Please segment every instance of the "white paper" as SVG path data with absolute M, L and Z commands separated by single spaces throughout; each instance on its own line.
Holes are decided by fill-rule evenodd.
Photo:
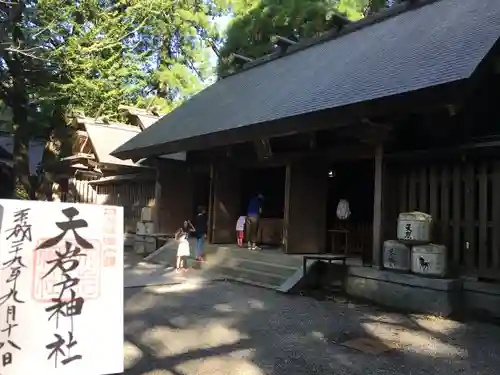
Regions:
M 0 334 L 0 375 L 23 375 L 35 373 L 46 375 L 103 375 L 123 372 L 123 208 L 112 206 L 50 202 L 10 200 L 0 200 L 0 331 L 9 327 L 9 322 L 13 325 L 9 336 L 8 329 Z M 44 249 L 38 248 L 44 241 L 58 236 L 64 231 L 55 224 L 69 221 L 62 210 L 74 208 L 79 212 L 72 220 L 86 220 L 87 226 L 74 229 L 92 248 L 84 249 L 70 229 L 58 244 Z M 54 311 L 45 311 L 56 304 L 50 299 L 59 299 L 63 285 L 53 285 L 67 279 L 66 288 L 62 296 L 63 302 L 73 300 L 73 310 L 62 309 L 66 314 L 56 314 L 49 320 Z M 76 344 L 69 350 L 64 344 L 61 348 L 63 352 L 48 358 L 52 350 L 46 346 L 56 341 L 55 333 L 68 343 L 71 330 Z M 77 263 L 67 263 L 55 268 L 54 272 L 41 279 L 56 264 L 57 250 L 63 255 L 69 245 L 70 258 L 79 260 L 75 269 L 69 269 Z M 7 281 L 18 273 L 15 288 L 18 300 L 25 303 L 17 303 L 12 297 L 5 301 L 15 283 Z M 18 255 L 24 267 L 20 268 L 18 261 L 9 264 L 13 258 L 16 239 L 20 242 Z M 62 361 L 79 354 L 82 359 L 76 359 L 64 365 Z M 12 363 L 4 365 L 8 351 L 12 354 Z M 83 298 L 80 313 L 70 316 L 71 311 L 76 312 Z M 26 209 L 24 219 L 19 221 L 19 212 Z M 67 269 L 65 277 L 60 267 Z M 11 346 L 9 340 L 18 348 Z

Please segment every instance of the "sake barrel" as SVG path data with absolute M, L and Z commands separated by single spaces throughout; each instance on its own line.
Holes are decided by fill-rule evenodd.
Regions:
M 428 214 L 420 212 L 411 212 L 407 213 L 400 213 L 398 218 L 397 235 L 397 239 L 405 243 L 416 244 L 427 243 L 431 241 L 432 221 L 432 216 Z
M 430 244 L 413 246 L 411 253 L 412 260 L 411 265 L 411 269 L 413 273 L 430 276 L 439 277 L 445 277 L 448 271 L 447 248 L 443 245 L 434 244 Z
M 384 242 L 383 249 L 383 262 L 384 268 L 393 270 L 402 271 L 409 271 L 411 267 L 410 260 L 411 256 L 411 252 L 410 247 L 403 243 L 399 241 L 393 240 L 389 240 Z

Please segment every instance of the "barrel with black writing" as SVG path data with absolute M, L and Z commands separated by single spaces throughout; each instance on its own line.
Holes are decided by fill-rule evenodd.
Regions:
M 399 241 L 393 240 L 389 240 L 384 242 L 383 249 L 383 262 L 384 268 L 392 270 L 406 272 L 410 271 L 411 266 L 410 263 L 410 247 L 403 243 Z
M 434 244 L 412 246 L 412 258 L 411 269 L 413 273 L 441 278 L 446 277 L 448 271 L 447 248 L 443 245 Z
M 420 212 L 410 212 L 406 213 L 400 213 L 398 219 L 397 236 L 398 240 L 408 244 L 423 244 L 431 242 L 432 222 L 432 216 L 426 213 Z

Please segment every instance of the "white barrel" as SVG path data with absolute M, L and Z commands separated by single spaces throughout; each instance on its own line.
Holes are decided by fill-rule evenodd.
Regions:
M 412 255 L 411 269 L 413 273 L 438 277 L 445 277 L 448 271 L 447 249 L 444 245 L 430 244 L 425 245 L 418 245 L 413 247 L 411 251 Z
M 144 222 L 137 222 L 136 227 L 136 234 L 139 235 L 143 235 L 147 234 L 146 227 Z
M 153 219 L 153 211 L 152 207 L 146 207 L 148 206 L 141 208 L 141 221 L 152 221 Z
M 427 243 L 431 241 L 432 220 L 432 216 L 428 214 L 420 212 L 411 212 L 407 213 L 400 213 L 398 218 L 397 235 L 398 240 L 408 243 Z
M 401 271 L 410 271 L 411 267 L 411 251 L 409 247 L 403 243 L 395 240 L 389 240 L 384 242 L 383 251 L 383 262 L 384 268 L 389 269 Z

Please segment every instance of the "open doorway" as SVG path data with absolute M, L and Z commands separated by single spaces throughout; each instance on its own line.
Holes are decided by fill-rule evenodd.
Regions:
M 198 171 L 194 174 L 193 193 L 193 208 L 192 217 L 196 217 L 198 207 L 203 206 L 207 210 L 209 209 L 210 195 L 210 175 L 209 171 Z
M 263 194 L 265 198 L 263 204 L 259 232 L 258 236 L 261 244 L 273 247 L 280 247 L 283 242 L 283 232 L 285 201 L 285 191 L 286 167 L 273 167 L 271 168 L 247 169 L 241 170 L 240 179 L 241 192 L 240 211 L 240 215 L 246 215 L 249 202 L 256 194 Z
M 328 171 L 327 225 L 328 230 L 327 237 L 327 252 L 344 254 L 355 256 L 371 253 L 373 213 L 374 175 L 374 166 L 372 161 L 368 160 L 331 165 Z M 337 209 L 341 200 L 345 200 L 348 204 L 350 214 L 341 216 L 349 216 L 344 219 L 340 219 L 337 214 Z M 346 209 L 346 204 L 342 204 L 342 208 Z

